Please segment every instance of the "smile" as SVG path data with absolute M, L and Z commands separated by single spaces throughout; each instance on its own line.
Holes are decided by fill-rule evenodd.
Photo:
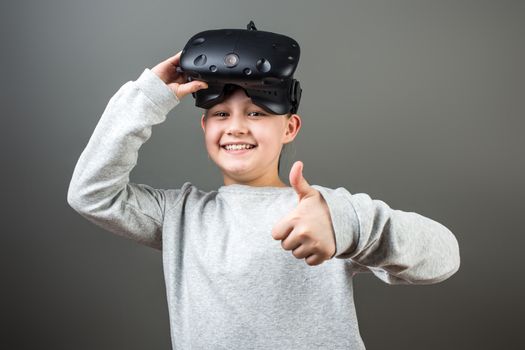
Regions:
M 225 145 L 222 147 L 228 150 L 234 150 L 249 149 L 257 147 L 255 145 L 247 144 L 227 144 L 229 145 Z
M 220 147 L 225 150 L 227 153 L 232 154 L 242 154 L 247 153 L 257 147 L 256 145 L 244 144 L 228 144 Z

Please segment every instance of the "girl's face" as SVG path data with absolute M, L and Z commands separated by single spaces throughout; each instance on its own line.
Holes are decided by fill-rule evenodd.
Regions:
M 222 172 L 225 186 L 235 183 L 256 186 L 265 186 L 286 187 L 278 175 L 278 161 L 283 144 L 291 142 L 297 134 L 301 125 L 301 119 L 296 113 L 291 116 L 270 114 L 260 107 L 252 103 L 251 99 L 246 95 L 243 89 L 236 89 L 227 99 L 207 110 L 201 119 L 201 126 L 204 132 L 206 148 L 211 159 L 215 162 Z M 227 145 L 240 144 L 243 149 L 228 149 Z M 246 145 L 252 145 L 245 149 Z

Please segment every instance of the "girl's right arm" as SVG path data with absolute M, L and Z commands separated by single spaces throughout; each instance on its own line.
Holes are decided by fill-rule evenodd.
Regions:
M 129 174 L 137 163 L 138 151 L 151 135 L 152 126 L 163 122 L 168 112 L 177 105 L 185 95 L 206 87 L 205 83 L 196 81 L 184 83 L 185 79 L 176 72 L 181 52 L 160 63 L 151 70 L 145 69 L 137 80 L 125 83 L 110 100 L 97 125 L 87 145 L 76 164 L 68 190 L 67 199 L 70 206 L 87 219 L 111 232 L 130 238 L 138 242 L 158 249 L 162 248 L 162 225 L 167 192 L 142 184 L 129 183 Z M 182 193 L 182 189 L 175 191 L 177 197 Z

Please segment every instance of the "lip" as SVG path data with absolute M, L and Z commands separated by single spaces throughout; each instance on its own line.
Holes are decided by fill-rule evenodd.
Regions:
M 221 146 L 220 148 L 224 151 L 229 154 L 236 155 L 240 155 L 249 153 L 249 152 L 254 150 L 258 147 L 257 146 L 253 148 L 249 149 L 232 150 L 228 150 L 225 148 Z
M 235 142 L 225 142 L 219 145 L 222 147 L 226 146 L 227 145 L 232 145 L 247 144 L 255 146 L 258 146 L 254 143 L 253 143 L 242 141 L 239 141 Z

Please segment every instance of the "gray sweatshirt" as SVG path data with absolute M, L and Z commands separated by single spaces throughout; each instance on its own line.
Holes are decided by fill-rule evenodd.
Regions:
M 356 273 L 370 272 L 388 284 L 429 284 L 443 281 L 456 272 L 460 264 L 458 243 L 452 232 L 440 223 L 416 213 L 392 209 L 387 204 L 364 193 L 352 194 L 342 187 L 334 189 L 312 184 L 321 193 L 329 208 L 336 239 L 336 255 L 319 265 L 311 266 L 282 248 L 281 242 L 272 238 L 271 231 L 274 224 L 297 206 L 299 198 L 292 187 L 254 187 L 236 184 L 225 186 L 209 192 L 200 190 L 188 181 L 177 189 L 156 189 L 144 184 L 130 183 L 129 176 L 137 161 L 139 148 L 151 137 L 152 126 L 164 122 L 168 113 L 180 102 L 167 85 L 147 68 L 136 80 L 125 83 L 110 100 L 74 170 L 67 194 L 68 204 L 85 218 L 109 231 L 162 251 L 163 266 L 169 312 L 172 346 L 178 349 L 364 349 L 354 308 L 352 278 Z

